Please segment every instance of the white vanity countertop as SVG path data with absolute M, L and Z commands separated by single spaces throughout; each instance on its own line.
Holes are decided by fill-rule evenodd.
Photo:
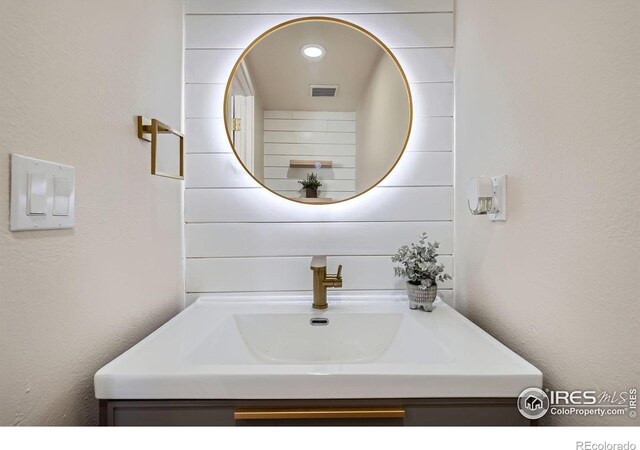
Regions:
M 433 313 L 408 309 L 406 295 L 360 293 L 356 295 L 341 294 L 338 300 L 329 296 L 329 308 L 321 313 L 312 309 L 310 295 L 202 297 L 138 344 L 99 370 L 95 376 L 95 392 L 98 399 L 268 399 L 517 397 L 524 388 L 542 386 L 542 373 L 439 299 Z M 310 318 L 329 319 L 327 326 L 310 326 Z

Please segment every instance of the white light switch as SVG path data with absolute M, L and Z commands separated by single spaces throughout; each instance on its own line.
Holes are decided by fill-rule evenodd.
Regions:
M 46 215 L 47 197 L 47 175 L 44 173 L 38 173 L 28 172 L 28 202 L 27 214 L 32 215 Z
M 10 231 L 60 229 L 73 228 L 75 224 L 75 168 L 67 165 L 28 157 L 11 153 Z
M 72 191 L 72 184 L 70 178 L 54 177 L 54 190 L 53 213 L 54 216 L 68 216 L 69 212 L 70 195 Z

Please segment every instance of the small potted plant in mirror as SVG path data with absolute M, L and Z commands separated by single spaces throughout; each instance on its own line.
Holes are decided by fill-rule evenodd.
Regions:
M 297 182 L 302 185 L 302 189 L 304 190 L 306 198 L 318 198 L 318 188 L 322 186 L 322 185 L 315 173 L 308 173 L 304 179 Z
M 420 307 L 429 312 L 433 310 L 433 303 L 437 294 L 437 282 L 444 282 L 452 277 L 444 272 L 444 265 L 437 262 L 439 242 L 427 242 L 428 236 L 424 232 L 419 238 L 418 244 L 414 243 L 400 247 L 397 253 L 391 258 L 394 263 L 400 263 L 401 267 L 394 267 L 395 276 L 407 278 L 406 284 L 409 301 L 409 306 L 412 310 Z

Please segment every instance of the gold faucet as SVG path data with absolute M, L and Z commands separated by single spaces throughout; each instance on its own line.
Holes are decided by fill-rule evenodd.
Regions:
M 342 288 L 342 279 L 341 275 L 342 265 L 338 265 L 338 270 L 336 274 L 326 274 L 326 256 L 313 256 L 310 267 L 313 272 L 313 308 L 318 309 L 326 309 L 328 306 L 326 289 L 329 287 L 338 288 Z

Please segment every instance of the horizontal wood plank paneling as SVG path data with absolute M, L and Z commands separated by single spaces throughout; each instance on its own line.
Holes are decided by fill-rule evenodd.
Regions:
M 414 241 L 422 230 L 442 243 L 442 255 L 453 252 L 453 13 L 453 0 L 331 0 L 313 3 L 291 0 L 218 2 L 213 0 L 187 0 L 185 23 L 185 78 L 186 186 L 185 197 L 187 302 L 193 301 L 202 292 L 310 292 L 309 256 L 315 254 L 340 255 L 330 258 L 330 271 L 339 263 L 344 264 L 344 292 L 373 289 L 382 292 L 404 292 L 404 282 L 394 277 L 389 255 L 403 243 Z M 224 90 L 230 71 L 244 47 L 268 28 L 289 19 L 314 14 L 338 17 L 363 26 L 385 42 L 403 66 L 411 87 L 414 108 L 413 129 L 403 157 L 381 186 L 348 202 L 332 205 L 307 205 L 288 202 L 263 189 L 242 169 L 229 145 L 222 118 Z M 355 145 L 342 143 L 339 136 L 328 138 L 334 143 L 304 144 L 318 140 L 313 133 L 335 134 L 352 132 L 355 114 L 317 116 L 324 113 L 266 111 L 265 130 L 278 141 L 265 143 L 265 174 L 273 180 L 299 179 L 304 169 L 288 169 L 289 159 L 313 159 L 320 147 L 335 165 L 323 178 L 329 184 L 346 180 L 347 172 L 355 166 Z M 452 302 L 451 282 L 439 287 L 441 298 Z M 298 185 L 293 186 L 285 195 L 299 196 Z M 441 257 L 451 272 L 452 256 Z M 327 191 L 327 195 L 339 198 L 345 192 Z M 333 116 L 326 126 L 316 120 L 329 118 Z
M 328 125 L 327 120 L 314 120 L 308 119 L 304 120 L 284 119 L 264 119 L 264 131 L 286 131 L 309 132 L 328 132 Z M 345 123 L 351 123 L 350 121 Z
M 264 119 L 290 119 L 303 120 L 307 119 L 316 120 L 339 120 L 352 121 L 356 120 L 356 116 L 355 112 L 342 112 L 320 111 L 287 111 L 269 110 L 264 112 Z
M 245 170 L 240 164 L 235 155 L 231 153 L 224 154 L 187 154 L 185 160 L 185 186 L 187 189 L 194 188 L 231 188 L 236 187 L 245 188 L 250 187 L 257 188 L 260 186 Z
M 266 1 L 244 0 L 237 0 L 225 2 L 208 0 L 187 0 L 185 8 L 187 14 L 261 14 L 284 13 L 318 14 L 337 13 L 396 13 L 419 12 L 449 12 L 453 10 L 453 0 L 327 0 L 312 2 L 302 2 L 298 0 L 272 0 Z
M 258 185 L 246 172 L 241 166 L 233 153 L 225 154 L 187 154 L 186 159 L 186 188 L 258 187 Z M 453 182 L 453 154 L 448 152 L 418 152 L 404 154 L 396 167 L 380 186 L 451 186 Z M 270 187 L 279 190 L 297 192 L 300 187 L 295 181 L 303 178 L 310 169 L 292 169 L 285 167 L 266 167 L 264 176 L 274 182 Z M 353 186 L 347 188 L 341 184 L 332 182 L 336 180 L 353 180 L 353 170 L 336 168 L 315 170 L 320 176 L 321 180 L 328 180 L 324 187 L 324 191 L 353 191 Z M 284 181 L 290 182 L 287 187 L 280 182 Z M 289 162 L 285 157 L 284 162 Z
M 206 49 L 185 50 L 185 79 L 186 83 L 227 83 L 232 69 L 234 65 L 242 53 L 242 49 L 216 49 L 214 50 Z
M 352 191 L 319 191 L 319 197 L 331 199 L 334 201 L 342 200 L 353 197 L 355 193 Z M 304 198 L 300 190 L 282 190 L 277 193 L 286 197 L 295 199 Z
M 289 223 L 222 223 L 188 224 L 186 228 L 186 257 L 233 257 L 298 256 L 322 254 L 335 255 L 382 255 L 393 254 L 401 245 L 415 241 L 422 232 L 426 232 L 432 239 L 441 242 L 440 250 L 441 254 L 451 254 L 453 250 L 453 222 L 443 222 L 369 223 L 365 225 L 361 223 L 316 223 L 293 222 Z
M 336 289 L 334 290 L 328 290 L 328 302 L 331 304 L 337 304 L 350 295 L 356 295 L 366 300 L 370 299 L 370 293 L 379 296 L 387 296 L 391 298 L 398 298 L 408 301 L 406 294 L 406 289 L 388 290 L 354 290 Z M 250 292 L 234 291 L 221 293 L 217 292 L 193 293 L 187 293 L 185 297 L 186 306 L 190 305 L 200 297 L 213 297 L 225 299 L 246 298 L 247 295 L 255 295 L 255 292 Z M 276 298 L 282 300 L 300 299 L 302 297 L 309 297 L 313 294 L 311 290 L 303 291 L 269 291 L 268 294 L 271 299 Z M 455 306 L 453 300 L 453 290 L 448 288 L 438 288 L 438 297 L 443 301 L 453 307 Z
M 405 151 L 409 152 L 416 151 L 453 151 L 453 117 L 414 117 L 410 140 Z M 221 118 L 215 119 L 185 119 L 185 142 L 187 153 L 228 153 L 232 152 L 225 130 L 224 124 Z M 266 144 L 264 150 L 266 155 L 312 155 L 316 146 L 309 146 L 302 144 Z M 333 155 L 355 155 L 355 145 L 341 145 L 329 144 Z
M 356 120 L 343 120 L 355 114 L 346 114 L 334 112 L 318 112 L 308 111 L 305 118 L 277 119 L 268 117 L 264 119 L 264 143 L 268 153 L 274 150 L 270 146 L 288 145 L 288 150 L 293 151 L 289 159 L 284 158 L 268 161 L 264 174 L 264 185 L 283 196 L 298 198 L 301 185 L 297 182 L 313 171 L 318 175 L 322 183 L 319 196 L 325 198 L 343 199 L 355 195 L 355 168 L 336 167 L 337 172 L 332 169 L 290 169 L 290 160 L 304 160 L 333 161 L 333 155 L 347 148 L 352 156 L 355 152 L 356 128 Z M 300 111 L 268 111 L 267 116 L 288 116 L 295 117 Z M 281 170 L 273 177 L 276 168 Z M 331 147 L 339 146 L 337 151 Z M 332 197 L 327 193 L 332 191 Z M 303 143 L 304 149 L 300 148 Z
M 265 166 L 272 167 L 287 166 L 292 158 L 292 156 L 287 154 L 283 155 L 277 154 L 267 154 L 264 158 L 264 162 Z M 334 168 L 351 168 L 355 167 L 355 156 L 336 156 L 330 155 Z M 301 153 L 301 155 L 305 155 L 305 153 Z M 336 145 L 335 148 L 340 147 Z M 310 153 L 309 156 L 313 156 Z
M 295 15 L 289 14 L 277 14 L 273 15 L 185 15 L 185 43 L 186 49 L 244 49 L 256 38 L 265 31 L 281 23 L 302 16 L 299 14 Z
M 453 13 L 435 14 L 416 13 L 418 14 L 326 14 L 329 16 L 343 19 L 356 24 L 366 29 L 383 41 L 389 47 L 453 47 Z M 285 21 L 304 16 L 299 14 L 275 14 L 271 15 L 186 15 L 185 20 L 185 40 L 187 49 L 206 48 L 244 49 L 258 36 L 264 31 Z
M 347 180 L 342 180 L 338 179 L 328 180 L 322 179 L 322 187 L 320 187 L 321 197 L 326 197 L 323 191 L 346 191 L 355 192 L 355 179 Z M 271 189 L 277 192 L 282 191 L 295 191 L 300 189 L 301 187 L 297 179 L 265 179 L 265 184 Z
M 264 178 L 283 179 L 290 179 L 301 180 L 308 173 L 312 171 L 318 175 L 321 180 L 354 180 L 354 170 L 346 168 L 319 168 L 321 169 L 278 167 L 264 167 Z
M 315 132 L 331 132 L 356 133 L 356 121 L 332 120 L 311 120 L 289 119 L 264 119 L 264 131 L 292 131 Z
M 335 120 L 333 121 L 327 121 L 327 130 L 330 132 L 344 132 L 342 133 L 351 132 L 356 132 L 356 122 L 340 121 Z
M 231 153 L 232 149 L 227 137 L 223 119 L 217 118 L 215 119 L 185 119 L 185 145 L 186 153 Z
M 414 82 L 453 82 L 453 48 L 399 48 L 391 50 L 399 61 L 408 78 Z M 185 51 L 185 77 L 187 83 L 221 83 L 226 84 L 235 63 L 242 53 L 241 49 L 194 49 Z
M 449 152 L 415 152 L 404 154 L 392 172 L 381 182 L 381 186 L 453 186 L 453 154 Z
M 320 154 L 331 156 L 355 156 L 356 145 L 316 144 L 311 145 L 309 144 L 273 143 L 265 143 L 264 148 L 265 155 L 290 155 L 313 156 Z M 289 158 L 293 160 L 297 158 Z
M 453 48 L 405 48 L 391 50 L 397 58 L 407 77 L 412 82 L 453 82 L 453 73 L 454 53 Z
M 453 150 L 453 117 L 414 117 L 409 141 L 405 150 L 406 152 L 423 151 L 445 151 L 449 152 Z
M 454 100 L 453 83 L 410 83 L 413 100 L 413 107 L 414 117 L 435 116 L 453 116 L 454 106 Z
M 283 199 L 264 189 L 189 189 L 185 190 L 185 221 L 190 222 L 258 222 L 317 221 L 321 222 L 340 221 L 412 221 L 453 220 L 453 189 L 449 187 L 408 187 L 404 188 L 378 187 L 347 202 L 329 205 L 307 205 L 295 203 Z
M 355 144 L 355 133 L 314 132 L 278 131 L 264 131 L 264 137 L 265 143 L 284 143 L 307 144 Z
M 410 83 L 414 106 L 414 117 L 433 116 L 453 116 L 453 83 Z M 218 118 L 223 117 L 223 104 L 225 84 L 186 84 L 185 89 L 185 110 L 186 118 Z
M 224 98 L 225 84 L 187 84 L 185 87 L 185 119 L 198 118 L 222 118 L 224 110 Z
M 309 289 L 312 278 L 309 266 L 311 254 L 303 257 L 227 258 L 191 258 L 186 261 L 186 286 L 188 292 L 214 292 L 237 291 L 239 287 L 246 291 L 293 291 Z M 389 256 L 338 256 L 328 258 L 328 271 L 335 272 L 338 264 L 343 264 L 343 286 L 344 290 L 355 289 L 403 289 L 406 281 L 394 276 L 394 264 Z M 440 259 L 448 273 L 452 274 L 452 257 L 443 255 Z M 453 282 L 449 280 L 441 284 L 441 288 L 451 288 Z

